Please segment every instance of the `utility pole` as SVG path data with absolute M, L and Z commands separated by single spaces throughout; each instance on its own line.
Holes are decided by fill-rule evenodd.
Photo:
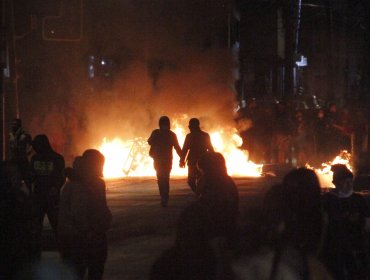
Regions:
M 1 120 L 0 129 L 0 160 L 4 160 L 5 150 L 5 120 L 4 116 L 5 106 L 4 83 L 4 78 L 7 58 L 6 49 L 6 27 L 5 21 L 6 23 L 5 14 L 5 0 L 1 0 L 1 7 L 0 20 L 1 24 L 0 37 L 0 51 L 1 55 L 0 60 L 0 71 L 1 75 L 0 80 L 0 100 L 1 104 L 0 109 L 0 122 Z
M 283 7 L 283 15 L 284 21 L 283 19 L 285 30 L 285 63 L 284 88 L 283 99 L 287 101 L 291 99 L 293 95 L 294 89 L 294 84 L 293 86 L 294 81 L 293 77 L 294 65 L 295 40 L 294 26 L 295 12 L 295 5 L 292 0 L 286 0 L 282 1 Z
M 11 23 L 12 43 L 14 62 L 14 67 L 13 65 L 14 73 L 14 88 L 15 100 L 16 118 L 20 118 L 19 97 L 18 83 L 19 77 L 17 69 L 18 62 L 17 47 L 16 42 L 18 38 L 17 37 L 15 27 L 15 13 L 14 0 L 11 0 L 10 6 L 11 10 Z

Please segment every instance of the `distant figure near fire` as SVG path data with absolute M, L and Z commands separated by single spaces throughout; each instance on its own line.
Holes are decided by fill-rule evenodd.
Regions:
M 169 182 L 170 174 L 172 167 L 172 161 L 173 157 L 172 153 L 173 147 L 181 158 L 181 151 L 176 134 L 170 130 L 170 119 L 166 116 L 162 116 L 159 120 L 159 129 L 153 130 L 148 140 L 150 147 L 149 155 L 153 158 L 154 162 L 154 167 L 156 171 L 158 185 L 161 198 L 161 203 L 162 207 L 167 207 L 168 203 L 169 195 Z
M 29 164 L 28 157 L 31 151 L 31 145 L 32 139 L 30 135 L 23 128 L 21 119 L 13 119 L 11 126 L 11 131 L 9 134 L 9 160 L 17 164 L 22 174 L 23 180 L 28 175 L 29 169 Z
M 199 119 L 195 118 L 190 118 L 189 125 L 190 133 L 186 135 L 182 151 L 180 162 L 180 167 L 185 167 L 186 161 L 188 166 L 188 183 L 192 190 L 196 193 L 196 183 L 200 177 L 200 173 L 196 165 L 198 160 L 203 154 L 207 152 L 214 151 L 209 134 L 205 132 L 200 129 L 200 123 Z

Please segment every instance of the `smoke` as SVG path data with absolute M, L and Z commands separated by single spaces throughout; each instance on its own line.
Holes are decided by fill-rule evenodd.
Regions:
M 184 116 L 200 118 L 202 127 L 206 130 L 214 129 L 220 126 L 232 126 L 234 97 L 232 72 L 235 67 L 231 53 L 227 46 L 227 20 L 229 9 L 228 1 L 177 1 L 136 1 L 92 1 L 101 3 L 90 3 L 87 34 L 88 39 L 78 47 L 62 48 L 42 54 L 55 64 L 49 67 L 47 62 L 44 67 L 50 76 L 41 87 L 45 101 L 39 103 L 32 115 L 30 129 L 33 134 L 46 133 L 56 149 L 67 154 L 76 154 L 89 147 L 98 147 L 104 137 L 110 138 L 119 137 L 125 140 L 137 137 L 148 137 L 151 130 L 158 127 L 158 120 L 161 115 L 168 115 L 171 119 L 182 118 L 184 122 L 188 121 Z M 111 58 L 116 62 L 113 76 L 109 78 L 100 78 L 93 81 L 87 79 L 87 54 Z M 45 99 L 45 91 L 53 91 L 53 95 Z

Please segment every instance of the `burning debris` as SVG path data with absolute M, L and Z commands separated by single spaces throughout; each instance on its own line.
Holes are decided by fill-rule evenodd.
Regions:
M 333 173 L 331 170 L 331 167 L 336 164 L 342 164 L 346 165 L 348 169 L 352 171 L 352 166 L 350 165 L 351 155 L 348 151 L 344 150 L 343 150 L 331 161 L 329 161 L 321 164 L 322 168 L 315 168 L 311 166 L 308 164 L 306 164 L 306 167 L 314 170 L 319 178 L 320 184 L 322 188 L 334 188 L 334 184 L 332 183 Z
M 155 172 L 152 160 L 149 156 L 149 146 L 145 138 L 137 138 L 130 140 L 123 140 L 119 138 L 115 138 L 111 140 L 104 139 L 99 149 L 104 154 L 106 161 L 104 168 L 104 174 L 105 178 L 115 178 L 143 176 L 155 176 Z M 236 176 L 247 176 L 256 177 L 261 176 L 262 168 L 262 164 L 256 164 L 248 160 L 248 152 L 239 148 L 242 142 L 241 138 L 237 133 L 236 129 L 216 129 L 210 132 L 211 140 L 215 150 L 223 154 L 226 160 L 229 175 Z M 186 176 L 188 170 L 179 167 L 179 159 L 176 153 L 174 153 L 174 161 L 171 176 Z M 181 145 L 184 141 L 186 132 L 185 126 L 180 125 L 178 121 L 174 121 L 174 126 L 173 130 L 176 134 Z

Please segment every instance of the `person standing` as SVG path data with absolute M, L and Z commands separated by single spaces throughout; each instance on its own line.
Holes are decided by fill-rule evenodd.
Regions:
M 188 166 L 188 184 L 195 194 L 196 192 L 196 183 L 200 177 L 200 173 L 196 165 L 199 158 L 205 153 L 214 151 L 209 134 L 205 132 L 200 129 L 200 123 L 199 119 L 195 118 L 191 118 L 189 122 L 189 126 L 190 133 L 186 135 L 186 136 L 181 153 L 180 163 L 180 167 L 185 167 L 186 162 Z
M 108 249 L 107 232 L 111 225 L 112 219 L 112 215 L 107 205 L 106 194 L 106 186 L 103 178 L 103 170 L 105 159 L 103 155 L 98 150 L 92 149 L 87 149 L 82 156 L 82 170 L 81 174 L 82 182 L 85 186 L 88 192 L 87 209 L 88 237 L 87 235 L 87 261 L 88 279 L 93 280 L 103 279 L 105 263 L 108 255 Z
M 60 203 L 58 221 L 58 242 L 59 248 L 63 262 L 70 267 L 79 279 L 83 279 L 85 273 L 87 268 L 87 242 L 89 230 L 87 210 L 88 212 L 88 192 L 86 187 L 82 182 L 82 171 L 83 165 L 81 156 L 79 156 L 74 159 L 73 166 L 65 169 L 65 173 L 67 180 L 61 189 L 60 196 Z
M 0 279 L 21 279 L 15 276 L 29 265 L 31 261 L 31 241 L 32 219 L 31 210 L 32 208 L 30 192 L 22 180 L 22 175 L 16 163 L 8 161 L 0 162 L 0 252 Z
M 365 198 L 360 194 L 353 192 L 353 174 L 345 165 L 341 164 L 332 165 L 334 190 L 323 195 L 323 209 L 328 218 L 327 228 L 323 250 L 323 260 L 326 264 L 328 269 L 336 280 L 359 279 L 367 279 L 368 274 L 368 253 L 366 247 L 366 234 L 365 229 L 366 221 L 369 217 L 369 210 Z
M 238 190 L 232 178 L 228 174 L 225 159 L 221 153 L 213 152 L 207 152 L 198 161 L 197 166 L 201 174 L 201 176 L 197 185 L 196 193 L 198 198 L 197 202 L 205 206 L 209 214 L 210 223 L 209 230 L 210 239 L 221 237 L 228 241 L 228 245 L 235 245 L 237 240 L 237 220 L 239 213 L 239 197 Z
M 31 159 L 31 170 L 33 177 L 33 207 L 34 223 L 35 227 L 34 232 L 35 236 L 35 257 L 39 259 L 41 256 L 41 241 L 43 226 L 43 221 L 46 213 L 55 235 L 57 232 L 59 197 L 59 192 L 65 181 L 64 171 L 65 163 L 63 156 L 53 150 L 46 135 L 42 134 L 36 136 L 32 142 L 32 146 L 35 152 Z
M 169 189 L 170 187 L 169 182 L 170 174 L 172 167 L 173 153 L 173 149 L 175 149 L 180 158 L 181 156 L 181 151 L 176 134 L 170 130 L 170 119 L 166 116 L 162 116 L 159 120 L 159 129 L 153 130 L 148 140 L 150 147 L 149 155 L 153 158 L 154 162 L 154 167 L 156 171 L 157 180 L 160 194 L 161 198 L 161 203 L 162 207 L 167 207 L 169 198 Z
M 31 150 L 31 145 L 32 139 L 30 135 L 23 128 L 21 119 L 15 118 L 11 125 L 11 131 L 9 134 L 9 160 L 17 164 L 21 172 L 23 181 L 27 177 L 29 169 L 29 165 L 28 156 Z

